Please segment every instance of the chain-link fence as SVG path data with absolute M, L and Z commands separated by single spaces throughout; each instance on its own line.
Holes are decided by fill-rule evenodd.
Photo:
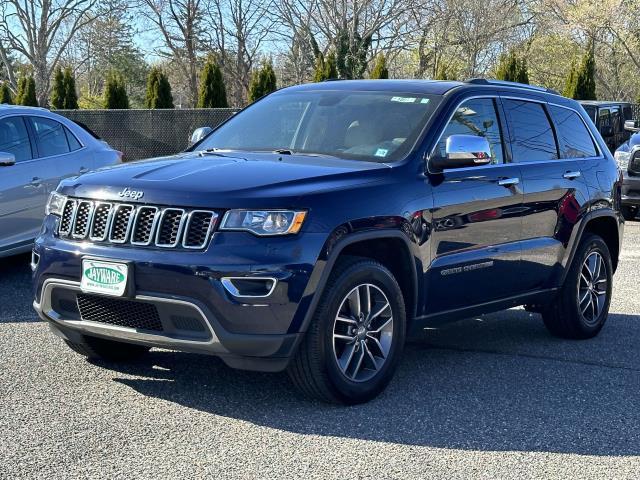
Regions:
M 235 113 L 236 109 L 138 109 L 134 110 L 57 110 L 56 112 L 76 122 L 84 125 L 115 149 L 123 152 L 125 161 L 175 154 L 187 148 L 190 135 L 196 128 L 206 126 L 215 127 Z
M 632 113 L 632 118 L 635 120 L 640 120 L 640 104 L 633 104 L 631 105 Z

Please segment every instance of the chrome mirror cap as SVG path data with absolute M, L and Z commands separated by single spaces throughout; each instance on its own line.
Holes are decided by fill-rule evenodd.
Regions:
M 196 129 L 195 129 L 192 134 L 189 141 L 189 146 L 192 146 L 200 141 L 210 133 L 213 129 L 210 127 L 200 127 Z

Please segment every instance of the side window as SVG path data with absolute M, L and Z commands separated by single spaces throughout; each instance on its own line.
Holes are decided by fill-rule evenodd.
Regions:
M 549 106 L 556 128 L 560 145 L 561 158 L 584 158 L 597 156 L 597 151 L 592 138 L 588 130 L 583 121 L 577 113 L 569 109 L 553 106 Z
M 602 132 L 604 127 L 611 127 L 611 113 L 609 109 L 603 109 L 599 111 L 599 116 L 597 124 L 600 131 Z
M 620 133 L 621 129 L 621 117 L 619 108 L 615 107 L 611 109 L 611 115 L 612 129 L 614 134 L 616 134 Z
M 83 147 L 82 146 L 75 136 L 67 127 L 63 126 L 67 139 L 70 151 L 74 151 L 79 149 Z
M 45 157 L 67 153 L 70 151 L 64 126 L 58 122 L 47 118 L 34 116 L 30 118 L 35 134 L 38 153 L 38 157 Z
M 526 101 L 504 99 L 503 104 L 509 124 L 513 161 L 518 163 L 540 161 L 554 160 L 558 158 L 556 139 L 548 117 L 542 104 Z
M 18 116 L 0 119 L 0 151 L 4 152 L 11 153 L 15 156 L 17 162 L 28 160 L 33 158 L 27 129 L 23 118 Z
M 452 135 L 468 135 L 479 136 L 487 138 L 491 149 L 492 157 L 492 163 L 496 164 L 503 163 L 504 159 L 503 150 L 503 138 L 494 100 L 489 98 L 482 98 L 468 100 L 459 106 L 445 129 L 438 145 L 438 151 L 440 156 L 444 157 L 447 138 Z

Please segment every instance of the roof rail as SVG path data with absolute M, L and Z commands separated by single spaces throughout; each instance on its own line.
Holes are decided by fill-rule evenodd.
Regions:
M 533 90 L 557 95 L 561 94 L 555 90 L 541 86 L 525 84 L 516 82 L 507 81 L 490 79 L 478 78 L 474 78 L 466 81 L 465 83 L 477 85 L 491 85 L 512 87 Z

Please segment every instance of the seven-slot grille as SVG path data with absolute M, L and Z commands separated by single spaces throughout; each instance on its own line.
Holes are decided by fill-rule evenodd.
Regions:
M 130 204 L 72 199 L 67 199 L 61 217 L 59 228 L 59 236 L 75 239 L 88 239 L 98 242 L 107 241 L 111 243 L 161 247 L 167 248 L 204 249 L 210 239 L 218 217 L 216 212 L 208 210 L 165 208 L 147 205 L 136 206 Z

